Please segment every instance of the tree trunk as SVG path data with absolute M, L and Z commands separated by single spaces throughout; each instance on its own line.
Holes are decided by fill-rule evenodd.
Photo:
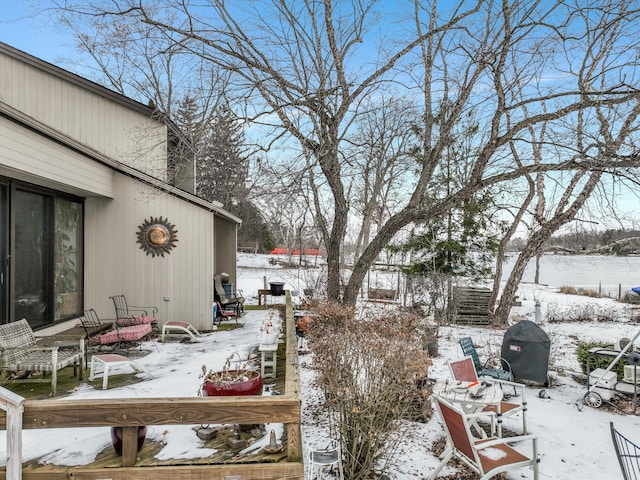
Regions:
M 332 189 L 334 193 L 334 206 L 335 212 L 334 219 L 330 234 L 329 241 L 327 245 L 327 300 L 331 302 L 339 302 L 341 299 L 341 274 L 342 246 L 346 230 L 347 212 L 346 202 L 339 187 L 335 189 L 332 184 Z M 338 181 L 340 187 L 343 185 Z

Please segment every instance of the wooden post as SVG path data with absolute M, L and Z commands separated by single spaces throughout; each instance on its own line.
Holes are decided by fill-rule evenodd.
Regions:
M 6 425 L 6 435 L 7 439 L 6 456 L 6 479 L 22 480 L 22 426 L 25 398 L 24 398 L 0 386 L 0 407 L 7 412 Z
M 138 432 L 138 426 L 129 426 L 127 427 L 123 427 L 122 432 L 122 467 L 129 467 L 134 466 L 137 460 Z
M 289 398 L 296 398 L 301 403 L 301 386 L 298 357 L 297 339 L 295 331 L 295 323 L 293 307 L 291 301 L 290 291 L 286 291 L 285 325 L 286 345 L 285 396 Z M 301 418 L 298 422 L 285 424 L 287 439 L 286 449 L 288 462 L 302 462 L 302 441 L 300 424 Z

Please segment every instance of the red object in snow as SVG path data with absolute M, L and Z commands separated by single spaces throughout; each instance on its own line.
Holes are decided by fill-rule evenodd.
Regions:
M 300 249 L 294 249 L 292 250 L 284 248 L 276 247 L 271 252 L 271 254 L 276 255 L 300 255 Z M 303 249 L 301 254 L 308 256 L 322 256 L 325 254 L 319 249 Z
M 259 371 L 248 371 L 247 373 L 249 378 L 244 381 L 233 383 L 218 383 L 207 380 L 204 384 L 203 393 L 204 396 L 224 396 L 247 395 L 262 395 L 263 385 L 262 378 Z M 235 371 L 231 370 L 229 372 L 232 376 Z

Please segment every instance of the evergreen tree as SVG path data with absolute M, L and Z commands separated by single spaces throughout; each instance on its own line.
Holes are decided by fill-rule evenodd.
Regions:
M 247 198 L 248 192 L 246 184 L 248 172 L 249 161 L 243 150 L 244 136 L 242 129 L 229 109 L 219 109 L 213 117 L 198 145 L 197 180 L 197 194 L 210 201 L 220 201 L 229 212 L 239 214 L 238 208 L 241 199 Z
M 219 108 L 208 120 L 204 120 L 194 97 L 186 96 L 177 110 L 176 121 L 187 137 L 196 148 L 196 194 L 209 201 L 220 201 L 226 210 L 244 221 L 238 232 L 238 246 L 253 246 L 257 244 L 259 251 L 271 251 L 273 247 L 273 240 L 266 224 L 259 211 L 249 198 L 251 192 L 247 184 L 249 168 L 249 159 L 244 151 L 244 134 L 242 128 L 229 108 Z

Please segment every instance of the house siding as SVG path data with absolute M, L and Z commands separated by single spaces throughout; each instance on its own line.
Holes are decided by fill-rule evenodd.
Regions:
M 167 177 L 166 152 L 167 126 L 135 110 L 123 108 L 120 104 L 108 98 L 54 76 L 43 70 L 6 55 L 0 54 L 0 70 L 2 77 L 0 84 L 0 100 L 38 121 L 80 142 L 113 159 L 164 181 Z
M 166 178 L 167 126 L 152 116 L 149 108 L 0 43 L 0 175 L 75 195 L 84 199 L 84 308 L 95 308 L 101 318 L 111 319 L 116 315 L 110 295 L 124 294 L 131 305 L 157 305 L 160 324 L 171 320 L 188 321 L 200 330 L 209 330 L 212 324 L 213 274 L 226 269 L 235 280 L 236 227 L 240 220 L 218 207 L 160 182 Z M 137 242 L 138 227 L 151 217 L 162 217 L 176 226 L 178 241 L 172 251 L 162 256 L 147 255 Z M 61 322 L 41 331 L 46 335 L 70 327 L 69 322 Z
M 213 298 L 213 280 L 210 273 L 213 267 L 213 214 L 158 191 L 122 174 L 116 174 L 114 185 L 115 195 L 113 199 L 88 198 L 85 207 L 85 282 L 86 286 L 85 302 L 96 309 L 102 318 L 114 318 L 115 312 L 110 296 L 124 293 L 129 303 L 136 305 L 153 305 L 159 308 L 157 316 L 161 323 L 172 320 L 186 321 L 203 330 L 211 329 L 211 309 Z M 145 253 L 137 242 L 138 227 L 151 217 L 163 217 L 176 227 L 178 240 L 175 247 L 166 255 L 154 257 Z
M 35 132 L 5 118 L 0 115 L 0 174 L 67 192 L 81 196 L 94 195 L 113 197 L 113 170 L 96 162 L 92 162 L 82 155 L 67 148 L 60 144 L 47 139 Z

